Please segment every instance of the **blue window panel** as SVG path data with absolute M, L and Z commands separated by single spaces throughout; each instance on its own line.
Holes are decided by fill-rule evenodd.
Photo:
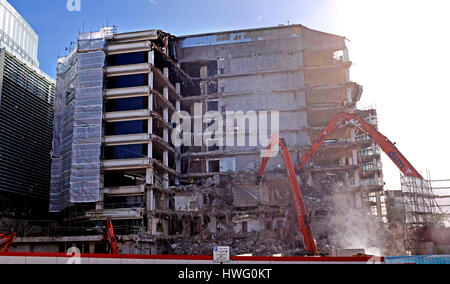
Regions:
M 137 52 L 133 53 L 119 54 L 116 55 L 108 56 L 107 60 L 108 62 L 108 66 L 128 65 L 131 64 L 147 63 L 148 61 L 148 52 Z
M 144 86 L 148 85 L 148 75 L 146 74 L 136 74 L 134 75 L 120 76 L 108 78 L 107 84 L 107 88 L 109 89 L 118 88 L 135 87 L 140 86 Z
M 135 110 L 146 109 L 148 106 L 148 97 L 139 97 L 137 98 L 125 98 L 121 99 L 111 100 L 106 103 L 106 110 L 107 112 L 116 111 L 122 111 Z
M 147 145 L 140 144 L 138 145 L 129 145 L 121 146 L 105 147 L 105 149 L 104 154 L 106 159 L 122 159 L 141 158 L 146 156 L 146 152 L 145 150 L 147 146 Z
M 146 121 L 128 121 L 124 122 L 106 123 L 106 135 L 123 135 L 134 134 L 147 133 L 147 126 L 148 122 Z

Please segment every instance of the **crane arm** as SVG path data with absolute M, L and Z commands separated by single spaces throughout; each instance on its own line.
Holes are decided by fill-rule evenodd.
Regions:
M 303 202 L 303 197 L 297 179 L 293 163 L 290 156 L 289 151 L 286 144 L 284 139 L 280 138 L 278 135 L 274 135 L 268 147 L 269 152 L 277 143 L 280 147 L 282 152 L 282 158 L 286 168 L 289 179 L 289 184 L 292 196 L 293 196 L 295 208 L 300 229 L 303 236 L 304 241 L 306 250 L 309 255 L 317 255 L 317 250 L 311 227 L 306 208 Z M 265 157 L 261 166 L 257 179 L 257 183 L 259 184 L 269 159 L 269 157 Z
M 359 122 L 360 126 L 357 126 L 378 143 L 383 150 L 400 170 L 404 175 L 424 179 L 421 175 L 401 153 L 389 139 L 382 134 L 358 115 L 350 113 L 338 113 L 320 134 L 311 147 L 299 160 L 296 170 L 300 171 L 308 162 L 311 158 L 318 150 L 330 134 L 339 126 L 347 122 L 352 122 L 355 120 Z M 293 197 L 299 225 L 305 241 L 305 246 L 309 255 L 317 254 L 317 250 L 313 236 L 309 220 L 303 199 L 300 187 L 298 183 L 295 171 L 284 139 L 282 139 L 277 135 L 273 135 L 268 147 L 268 153 L 278 144 L 281 147 L 283 160 L 286 166 L 287 173 L 289 177 L 290 188 Z M 263 160 L 257 178 L 257 185 L 261 182 L 262 177 L 269 160 L 271 156 L 267 155 Z
M 347 113 L 343 113 L 339 115 L 349 121 L 353 119 L 357 120 L 361 125 L 363 131 L 378 143 L 381 148 L 400 170 L 404 175 L 418 178 L 423 179 L 421 175 L 403 155 L 398 149 L 395 145 L 395 143 L 391 142 L 388 138 L 383 135 L 376 129 L 359 116 L 359 115 Z
M 317 151 L 326 139 L 338 125 L 355 120 L 359 122 L 361 126 L 360 127 L 365 133 L 378 143 L 381 148 L 400 170 L 405 175 L 424 179 L 421 175 L 403 155 L 389 139 L 383 135 L 377 130 L 358 115 L 351 113 L 338 113 L 320 134 L 313 144 L 309 151 L 304 154 L 299 160 L 296 170 L 300 171 Z

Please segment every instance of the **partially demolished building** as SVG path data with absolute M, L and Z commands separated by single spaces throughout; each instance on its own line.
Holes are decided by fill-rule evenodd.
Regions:
M 305 152 L 325 125 L 339 112 L 359 112 L 370 124 L 377 125 L 376 110 L 357 111 L 356 105 L 362 94 L 362 87 L 350 80 L 349 70 L 351 65 L 345 38 L 313 30 L 300 25 L 290 25 L 266 28 L 177 37 L 158 30 L 118 34 L 111 29 L 103 29 L 97 33 L 80 34 L 77 48 L 70 55 L 59 60 L 56 98 L 50 211 L 63 213 L 64 225 L 80 229 L 76 236 L 60 238 L 60 251 L 76 243 L 86 252 L 94 252 L 100 239 L 85 234 L 98 234 L 107 218 L 111 217 L 120 240 L 122 253 L 139 253 L 210 254 L 213 244 L 231 245 L 234 254 L 252 253 L 261 255 L 280 254 L 302 254 L 302 243 L 293 211 L 287 177 L 280 157 L 271 159 L 265 179 L 261 185 L 256 185 L 256 173 L 261 161 L 260 152 L 264 145 L 227 146 L 215 135 L 211 145 L 174 145 L 172 138 L 179 121 L 172 121 L 173 114 L 179 112 L 196 116 L 213 111 L 223 114 L 230 112 L 279 112 L 279 133 L 286 141 L 294 161 Z M 360 216 L 372 214 L 382 222 L 385 216 L 382 172 L 378 146 L 366 135 L 349 124 L 335 131 L 299 177 L 319 246 L 325 251 L 342 244 L 330 240 L 336 229 L 329 220 L 338 211 L 354 209 Z M 226 128 L 224 132 L 244 132 L 247 143 L 254 133 L 244 124 Z M 212 124 L 202 123 L 202 131 Z

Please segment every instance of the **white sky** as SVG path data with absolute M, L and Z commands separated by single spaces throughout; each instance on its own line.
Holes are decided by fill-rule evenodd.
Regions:
M 440 0 L 417 1 L 413 0 L 327 0 L 331 3 L 328 7 L 337 13 L 336 30 L 330 31 L 350 38 L 349 48 L 350 58 L 354 63 L 351 69 L 351 79 L 365 87 L 360 106 L 374 106 L 378 109 L 379 127 L 380 131 L 391 140 L 397 143 L 397 147 L 422 174 L 426 176 L 426 169 L 430 170 L 432 179 L 450 179 L 449 163 L 450 159 L 450 117 L 450 94 L 449 89 L 450 71 L 450 1 Z M 387 190 L 400 190 L 399 171 L 387 157 L 383 155 L 384 176 Z

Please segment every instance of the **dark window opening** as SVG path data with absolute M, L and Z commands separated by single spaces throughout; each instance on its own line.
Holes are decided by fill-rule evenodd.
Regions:
M 210 147 L 208 147 L 208 151 L 217 151 L 221 148 L 218 147 L 220 146 L 214 145 Z
M 146 197 L 144 196 L 128 196 L 126 197 L 105 197 L 104 202 L 104 208 L 107 209 L 130 208 L 141 208 L 145 207 L 146 203 Z
M 200 80 L 193 80 L 193 82 L 194 86 L 193 86 L 189 84 L 188 85 L 182 84 L 181 87 L 181 92 L 183 95 L 184 96 L 199 96 L 201 95 Z
M 191 236 L 194 236 L 199 234 L 201 230 L 201 223 L 199 219 L 200 218 L 196 218 L 192 220 L 191 221 Z
M 111 159 L 124 159 L 139 158 L 146 157 L 147 155 L 148 149 L 147 145 L 143 144 L 139 145 L 135 145 L 115 146 L 110 146 L 104 147 L 104 158 L 108 160 Z
M 324 210 L 317 210 L 315 213 L 316 216 L 326 216 L 328 215 L 328 211 Z
M 211 173 L 215 173 L 220 172 L 220 162 L 219 160 L 215 160 L 213 161 L 209 161 L 209 172 Z
M 242 233 L 247 233 L 248 231 L 248 222 L 242 222 Z
M 128 65 L 133 64 L 147 63 L 148 61 L 148 52 L 135 52 L 133 53 L 129 53 L 113 55 L 107 57 L 107 65 L 110 66 Z
M 120 76 L 107 78 L 106 85 L 108 89 L 121 88 L 134 87 L 143 86 L 147 86 L 148 84 L 148 74 L 136 74 L 134 75 Z
M 104 179 L 104 183 L 105 187 L 109 187 L 130 186 L 134 186 L 142 184 L 146 181 L 144 179 L 145 177 L 145 173 L 144 171 L 141 175 L 133 174 L 135 175 L 129 174 L 124 173 L 126 172 L 119 171 L 115 171 L 113 172 L 105 172 Z
M 208 101 L 208 111 L 219 111 L 219 106 L 218 101 Z
M 160 233 L 164 233 L 164 225 L 161 223 L 157 223 L 156 227 L 156 231 Z
M 199 78 L 200 76 L 200 71 L 202 67 L 206 66 L 207 68 L 207 76 L 216 76 L 218 72 L 218 64 L 216 60 L 212 61 L 208 61 L 190 62 L 183 63 L 181 64 L 181 68 L 190 76 L 194 78 Z
M 130 121 L 122 122 L 106 123 L 105 132 L 106 136 L 113 135 L 123 135 L 134 134 L 147 133 L 148 131 L 148 121 L 144 121 L 140 120 L 141 121 Z
M 202 161 L 191 161 L 190 164 L 190 173 L 204 173 L 205 171 Z
M 121 111 L 135 110 L 146 109 L 148 108 L 148 97 L 139 97 L 135 98 L 126 98 L 120 99 L 110 100 L 106 102 L 105 107 L 106 112 Z
M 283 221 L 281 220 L 277 220 L 276 223 L 276 230 L 280 230 L 283 229 Z
M 168 156 L 169 156 L 168 163 L 169 168 L 174 169 L 175 169 L 176 165 L 176 162 L 174 153 L 169 151 Z
M 217 81 L 209 81 L 208 84 L 208 94 L 210 95 L 218 93 L 218 85 Z
M 183 222 L 181 219 L 175 218 L 171 218 L 169 221 L 169 235 L 174 235 L 181 234 L 182 232 L 183 226 Z

